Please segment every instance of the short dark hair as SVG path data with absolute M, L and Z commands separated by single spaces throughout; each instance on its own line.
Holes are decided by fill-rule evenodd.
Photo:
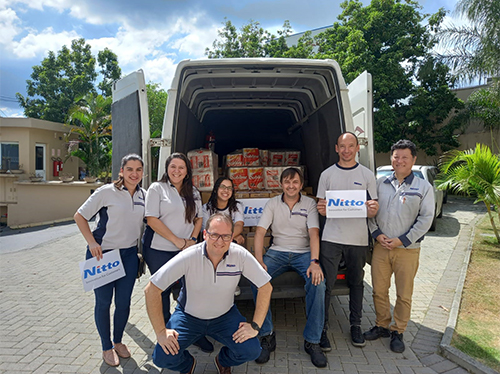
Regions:
M 280 178 L 280 183 L 282 184 L 284 179 L 292 178 L 296 175 L 298 175 L 300 180 L 301 184 L 304 184 L 304 177 L 300 169 L 293 167 L 289 167 L 282 172 Z
M 359 141 L 357 135 L 352 132 L 348 131 L 346 131 L 339 135 L 339 137 L 337 139 L 337 146 L 339 142 L 339 139 L 343 136 L 347 134 L 349 134 L 353 136 L 354 136 L 354 137 L 356 141 L 356 145 L 359 145 Z
M 401 139 L 395 143 L 391 146 L 391 157 L 394 151 L 394 150 L 401 149 L 408 149 L 410 150 L 413 157 L 417 157 L 417 152 L 416 145 L 412 142 L 409 140 L 405 139 Z
M 224 222 L 230 225 L 231 227 L 231 231 L 233 234 L 234 230 L 234 224 L 231 218 L 228 214 L 222 213 L 216 213 L 212 215 L 208 218 L 208 219 L 205 226 L 205 230 L 208 231 L 210 228 L 212 221 L 217 220 Z

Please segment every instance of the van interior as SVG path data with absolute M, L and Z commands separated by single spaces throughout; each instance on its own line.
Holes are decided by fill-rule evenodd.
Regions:
M 184 66 L 171 89 L 177 90 L 172 131 L 172 151 L 186 153 L 190 150 L 205 147 L 206 136 L 211 133 L 215 136 L 215 151 L 219 156 L 219 166 L 222 166 L 223 156 L 238 149 L 249 147 L 256 147 L 260 149 L 295 149 L 301 151 L 301 165 L 306 165 L 306 185 L 313 187 L 315 193 L 320 174 L 323 170 L 338 160 L 334 145 L 338 137 L 345 129 L 345 125 L 340 91 L 339 78 L 335 69 L 324 64 L 315 66 L 305 60 L 291 67 L 289 60 L 282 66 L 276 58 L 271 61 L 265 59 L 243 63 L 239 59 L 238 64 L 234 64 L 230 67 L 220 64 L 220 60 L 205 60 Z

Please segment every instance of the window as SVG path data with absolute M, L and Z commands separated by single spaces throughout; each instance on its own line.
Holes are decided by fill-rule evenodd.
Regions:
M 16 142 L 0 142 L 1 167 L 2 170 L 15 170 L 19 169 L 19 144 Z

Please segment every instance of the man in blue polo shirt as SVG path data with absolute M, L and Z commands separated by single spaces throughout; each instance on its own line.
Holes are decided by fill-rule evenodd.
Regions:
M 286 271 L 293 270 L 304 278 L 306 294 L 306 311 L 307 319 L 303 334 L 304 338 L 304 349 L 311 357 L 312 363 L 317 367 L 326 367 L 327 359 L 319 345 L 323 328 L 324 314 L 325 284 L 322 270 L 319 264 L 319 253 L 320 249 L 319 234 L 319 219 L 315 201 L 311 198 L 301 195 L 304 179 L 300 170 L 296 168 L 288 168 L 283 171 L 280 178 L 283 190 L 283 194 L 270 199 L 267 203 L 258 224 L 255 235 L 255 257 L 274 279 Z M 270 309 L 260 331 L 262 352 L 256 362 L 265 363 L 270 359 L 270 353 L 276 349 L 276 339 Z M 270 226 L 273 237 L 273 244 L 263 257 L 263 250 L 264 236 Z
M 261 350 L 257 336 L 268 309 L 272 288 L 269 275 L 246 249 L 232 242 L 234 225 L 230 217 L 218 212 L 209 218 L 203 233 L 205 241 L 183 251 L 159 269 L 151 278 L 145 289 L 147 311 L 158 341 L 153 354 L 153 361 L 157 366 L 184 373 L 194 373 L 196 361 L 187 348 L 201 337 L 207 335 L 221 342 L 223 346 L 214 360 L 218 373 L 231 374 L 231 367 L 253 360 L 259 356 Z M 234 291 L 242 274 L 259 288 L 253 320 L 249 324 L 234 305 Z M 163 319 L 161 293 L 181 277 L 185 278 L 178 299 L 178 306 L 165 327 Z

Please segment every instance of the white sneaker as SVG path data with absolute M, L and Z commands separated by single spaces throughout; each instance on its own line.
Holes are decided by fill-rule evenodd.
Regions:
M 240 287 L 238 286 L 237 286 L 234 293 L 235 296 L 239 296 L 241 293 Z

